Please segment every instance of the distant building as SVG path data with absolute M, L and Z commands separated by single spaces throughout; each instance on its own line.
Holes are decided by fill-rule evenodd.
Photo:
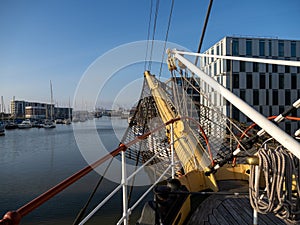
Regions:
M 11 101 L 11 107 L 10 105 L 11 115 L 16 118 L 21 118 L 25 117 L 25 111 L 26 103 L 25 101 L 21 101 L 13 100 L 15 101 Z
M 300 67 L 274 65 L 251 62 L 236 61 L 213 58 L 202 58 L 201 67 L 205 72 L 257 110 L 266 116 L 277 115 L 281 113 L 296 100 L 300 98 Z M 286 40 L 262 38 L 232 37 L 225 37 L 204 53 L 215 55 L 221 55 L 273 59 L 300 61 L 300 40 Z M 235 119 L 241 122 L 251 122 L 248 118 L 234 107 L 227 104 L 222 98 L 218 98 L 216 93 L 211 92 L 213 103 L 221 109 L 226 115 L 230 115 Z M 289 133 L 293 132 L 300 126 L 295 123 L 285 122 L 280 126 Z M 299 110 L 293 115 L 300 116 Z M 210 90 L 204 84 L 204 90 Z M 202 99 L 202 103 L 205 103 L 205 99 Z
M 52 119 L 63 119 L 72 118 L 72 108 L 61 107 L 57 107 L 56 108 L 54 104 L 41 103 L 37 102 L 30 102 L 24 101 L 12 100 L 11 103 L 11 116 L 15 118 L 37 119 L 47 119 L 45 118 Z

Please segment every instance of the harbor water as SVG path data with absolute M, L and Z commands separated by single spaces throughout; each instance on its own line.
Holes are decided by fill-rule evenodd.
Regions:
M 115 149 L 118 145 L 120 141 L 114 132 L 123 133 L 128 125 L 127 120 L 116 118 L 103 117 L 101 118 L 71 125 L 58 125 L 53 129 L 47 129 L 39 128 L 7 130 L 5 136 L 0 137 L 0 209 L 1 217 L 8 211 L 17 209 L 74 173 L 88 165 L 79 149 L 74 136 L 73 126 L 82 127 L 83 133 L 88 134 L 91 130 L 94 123 L 100 138 L 106 149 Z M 22 219 L 21 225 L 28 225 L 43 224 L 45 225 L 72 224 L 78 213 L 84 205 L 97 183 L 101 176 L 94 171 L 89 174 L 65 190 L 31 213 Z M 115 224 L 121 216 L 122 205 L 120 192 L 113 199 L 90 220 L 87 224 Z M 104 179 L 95 196 L 90 205 L 95 207 L 117 184 L 108 180 Z M 145 188 L 141 187 L 134 190 L 136 196 Z M 139 211 L 138 209 L 134 217 L 138 217 Z M 92 146 L 96 149 L 103 151 L 97 146 Z M 114 130 L 112 127 L 112 120 L 114 120 Z M 87 209 L 90 211 L 91 207 Z

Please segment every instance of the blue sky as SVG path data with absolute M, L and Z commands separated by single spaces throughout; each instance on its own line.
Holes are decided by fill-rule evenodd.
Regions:
M 68 98 L 73 98 L 78 83 L 86 70 L 99 56 L 112 49 L 124 44 L 147 39 L 147 35 L 150 6 L 150 0 L 112 0 L 108 1 L 84 0 L 73 1 L 69 0 L 28 0 L 24 1 L 6 0 L 0 0 L 0 96 L 4 96 L 6 107 L 13 96 L 20 100 L 50 102 L 50 92 L 49 81 L 52 80 L 55 102 L 61 105 L 68 105 Z M 246 35 L 276 37 L 284 39 L 300 39 L 299 23 L 300 19 L 300 0 L 254 0 L 250 1 L 234 0 L 215 0 L 213 6 L 203 46 L 203 51 L 225 36 L 238 35 Z M 172 22 L 169 35 L 169 41 L 179 44 L 193 51 L 197 49 L 204 19 L 209 0 L 175 0 Z M 171 0 L 160 0 L 160 4 L 155 39 L 164 41 Z M 143 71 L 130 70 L 130 76 L 142 76 Z M 81 101 L 89 101 L 85 99 Z

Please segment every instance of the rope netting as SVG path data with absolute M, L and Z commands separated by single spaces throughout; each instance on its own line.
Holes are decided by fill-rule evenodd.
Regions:
M 162 82 L 156 79 L 157 84 L 164 89 L 168 97 L 168 103 L 171 107 L 176 115 L 181 118 L 188 127 L 189 135 L 193 136 L 197 139 L 198 143 L 210 156 L 212 164 L 223 160 L 235 150 L 241 144 L 240 137 L 243 132 L 246 128 L 246 126 L 230 119 L 223 114 L 218 108 L 214 106 L 208 95 L 205 95 L 199 87 L 199 80 L 192 76 L 190 77 L 181 72 L 179 77 L 174 75 L 168 81 Z M 128 142 L 154 129 L 163 124 L 157 105 L 146 80 L 145 79 L 143 86 L 140 99 L 134 108 L 134 112 L 130 118 L 129 125 L 122 139 L 122 143 Z M 159 152 L 159 156 L 153 160 L 152 164 L 162 169 L 167 167 L 170 163 L 170 145 L 169 130 L 166 128 L 154 133 L 132 146 L 125 152 L 128 159 L 141 164 L 147 161 L 154 155 Z M 175 156 L 177 164 L 176 170 L 180 171 L 183 165 L 179 162 L 176 153 Z M 199 104 L 202 96 L 208 104 Z M 252 129 L 252 131 L 247 133 L 244 137 L 249 137 L 250 133 L 255 133 L 256 129 Z
M 143 139 L 126 150 L 126 157 L 131 160 L 133 164 L 139 165 L 149 160 L 157 153 L 157 157 L 154 157 L 150 164 L 153 169 L 159 173 L 163 171 L 170 165 L 171 161 L 171 157 L 170 140 L 168 139 L 167 132 L 165 127 L 157 131 L 152 133 L 147 137 Z M 159 115 L 154 99 L 151 95 L 151 92 L 148 85 L 146 81 L 144 81 L 141 95 L 139 100 L 137 104 L 134 108 L 134 112 L 129 119 L 129 125 L 122 139 L 122 143 L 126 143 L 151 131 L 164 124 L 162 120 Z M 180 163 L 176 163 L 176 169 L 178 172 L 181 168 Z M 178 159 L 175 152 L 175 161 L 179 162 Z M 170 172 L 168 175 L 171 176 Z

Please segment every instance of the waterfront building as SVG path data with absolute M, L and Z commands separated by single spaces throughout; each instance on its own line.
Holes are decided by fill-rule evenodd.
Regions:
M 12 100 L 11 103 L 11 113 L 12 117 L 16 118 L 37 119 L 35 120 L 44 119 L 65 119 L 72 118 L 72 108 L 62 107 L 57 107 L 53 104 L 44 103 L 36 102 L 21 101 L 17 100 Z
M 25 109 L 25 118 L 28 119 L 45 119 L 46 117 L 46 107 L 44 106 L 26 106 Z M 41 104 L 44 105 L 46 104 Z
M 12 100 L 10 105 L 11 115 L 15 118 L 25 118 L 25 112 L 26 102 L 24 101 Z
M 277 115 L 281 113 L 295 101 L 300 98 L 300 67 L 274 65 L 251 62 L 236 61 L 203 57 L 200 66 L 204 71 L 225 87 L 241 98 L 265 116 Z M 300 61 L 300 40 L 286 40 L 266 38 L 230 37 L 225 37 L 203 53 L 207 54 L 229 56 L 250 57 L 257 58 L 276 59 Z M 251 121 L 246 116 L 238 111 L 235 107 L 228 104 L 213 91 L 211 92 L 213 104 L 218 107 L 222 112 L 238 121 L 246 123 Z M 299 124 L 287 122 L 281 124 L 281 127 L 289 133 L 292 133 L 299 128 Z M 200 103 L 207 104 L 205 99 L 201 98 Z M 208 86 L 202 83 L 204 90 L 208 90 Z M 295 116 L 300 116 L 299 110 L 292 115 Z

